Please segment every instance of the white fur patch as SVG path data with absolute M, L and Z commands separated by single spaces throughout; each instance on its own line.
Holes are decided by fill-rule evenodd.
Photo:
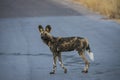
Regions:
M 87 52 L 91 60 L 94 61 L 94 54 L 91 52 L 89 52 L 91 53 Z

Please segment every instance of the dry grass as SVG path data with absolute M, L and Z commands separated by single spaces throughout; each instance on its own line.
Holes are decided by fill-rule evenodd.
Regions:
M 92 9 L 93 10 L 100 12 L 102 14 L 106 15 L 110 18 L 115 18 L 120 19 L 120 0 L 72 0 L 75 1 L 80 2 L 82 4 Z

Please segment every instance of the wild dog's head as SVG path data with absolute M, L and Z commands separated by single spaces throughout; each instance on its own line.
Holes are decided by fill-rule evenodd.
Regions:
M 47 45 L 49 41 L 52 41 L 52 37 L 53 38 L 51 34 L 50 35 L 51 27 L 52 26 L 48 25 L 46 26 L 45 29 L 41 26 L 43 25 L 39 25 L 38 27 L 39 31 L 41 34 L 41 38 Z

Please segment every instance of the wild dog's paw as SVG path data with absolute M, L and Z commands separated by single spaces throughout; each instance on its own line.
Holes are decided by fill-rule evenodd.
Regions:
M 55 74 L 55 72 L 50 72 L 50 74 Z
M 88 73 L 88 70 L 83 70 L 82 73 Z
M 64 69 L 64 73 L 67 73 L 67 69 Z

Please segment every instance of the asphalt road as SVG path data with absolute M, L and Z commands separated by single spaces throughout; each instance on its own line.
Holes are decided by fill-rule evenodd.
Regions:
M 31 17 L 46 16 L 66 16 L 75 15 L 79 15 L 81 14 L 72 9 L 68 8 L 68 7 L 58 3 L 52 0 L 0 0 L 0 18 L 6 18 L 11 17 L 9 18 L 14 17 Z
M 31 0 L 22 2 L 22 0 L 8 0 L 10 1 L 4 0 L 0 0 L 0 5 L 2 9 L 2 13 L 0 13 L 0 67 L 0 80 L 114 80 L 119 80 L 120 78 L 119 76 L 120 72 L 120 38 L 119 36 L 120 32 L 120 25 L 115 22 L 111 20 L 106 20 L 102 19 L 103 17 L 104 16 L 96 15 L 87 15 L 82 12 L 81 13 L 66 5 L 56 2 L 48 0 L 40 1 L 41 0 L 36 0 L 35 2 Z M 40 38 L 40 35 L 38 29 L 38 25 L 40 24 L 44 26 L 48 24 L 52 25 L 52 30 L 51 34 L 55 36 L 78 36 L 87 37 L 89 40 L 91 47 L 92 50 L 95 56 L 95 61 L 90 63 L 89 73 L 85 74 L 81 73 L 82 69 L 83 69 L 84 63 L 82 60 L 75 51 L 70 52 L 66 52 L 62 53 L 63 61 L 68 70 L 68 74 L 64 74 L 63 71 L 57 63 L 57 70 L 56 74 L 52 75 L 49 74 L 52 68 L 52 55 L 48 47 L 44 44 Z M 28 13 L 28 11 L 32 12 L 33 10 L 33 13 L 35 8 L 40 14 L 34 14 Z M 19 9 L 26 12 L 21 12 L 18 8 L 18 7 L 22 7 L 23 5 L 24 7 Z M 11 9 L 9 13 L 9 10 L 7 13 L 7 9 Z M 24 4 L 29 5 L 29 7 L 24 5 Z M 41 4 L 39 8 L 38 7 L 39 4 Z M 14 11 L 11 11 L 13 7 Z M 9 6 L 11 5 L 12 7 Z

